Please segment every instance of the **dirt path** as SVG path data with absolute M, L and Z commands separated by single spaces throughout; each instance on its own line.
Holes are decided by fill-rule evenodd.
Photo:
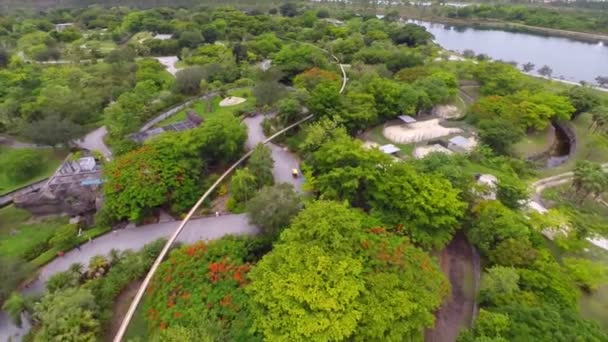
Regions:
M 137 280 L 128 285 L 120 294 L 116 299 L 114 303 L 112 320 L 106 333 L 104 340 L 107 341 L 112 341 L 115 335 L 118 330 L 123 319 L 137 291 L 143 280 Z
M 425 342 L 451 342 L 455 341 L 461 329 L 470 326 L 475 310 L 475 300 L 476 286 L 479 270 L 479 264 L 476 260 L 473 250 L 463 233 L 458 233 L 454 238 L 442 252 L 440 256 L 440 263 L 443 271 L 449 279 L 452 287 L 452 294 L 444 302 L 436 314 L 435 328 L 426 330 L 425 337 Z

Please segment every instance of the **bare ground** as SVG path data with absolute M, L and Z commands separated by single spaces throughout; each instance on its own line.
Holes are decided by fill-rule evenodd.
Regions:
M 454 238 L 441 253 L 440 258 L 441 267 L 443 271 L 449 279 L 452 287 L 452 292 L 451 296 L 445 299 L 443 304 L 437 312 L 435 326 L 433 329 L 427 329 L 425 333 L 425 342 L 450 342 L 455 341 L 461 329 L 470 326 L 475 310 L 475 297 L 478 268 L 478 262 L 476 262 L 474 252 L 463 233 L 458 233 Z

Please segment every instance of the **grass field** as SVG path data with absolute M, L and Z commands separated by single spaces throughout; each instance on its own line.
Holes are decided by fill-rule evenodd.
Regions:
M 514 145 L 513 152 L 518 156 L 525 159 L 534 156 L 547 150 L 551 147 L 553 139 L 551 134 L 553 134 L 551 129 L 549 125 L 546 130 L 526 134 L 521 141 Z
M 38 149 L 34 150 L 40 157 L 43 161 L 43 164 L 39 172 L 34 176 L 28 179 L 21 180 L 11 179 L 1 171 L 3 165 L 6 165 L 4 159 L 8 157 L 9 151 L 16 154 L 15 150 L 12 150 L 5 147 L 0 147 L 0 194 L 7 193 L 21 187 L 48 177 L 54 173 L 68 153 L 64 150 L 42 149 Z
M 29 213 L 24 210 L 11 206 L 0 209 L 0 256 L 22 257 L 27 250 L 38 244 L 49 240 L 55 233 L 60 228 L 69 222 L 66 217 L 45 219 L 45 220 L 30 221 L 31 217 Z
M 238 105 L 227 107 L 220 107 L 219 104 L 222 99 L 218 96 L 212 98 L 211 111 L 207 111 L 207 100 L 196 101 L 192 106 L 181 111 L 169 118 L 157 124 L 156 127 L 161 127 L 173 123 L 185 120 L 187 111 L 192 110 L 198 114 L 201 118 L 208 119 L 211 117 L 225 113 L 231 113 L 236 114 L 240 111 L 250 111 L 254 109 L 256 100 L 255 99 L 250 88 L 245 88 L 241 89 L 235 89 L 227 92 L 229 96 L 235 96 L 245 98 L 246 101 Z
M 128 341 L 132 339 L 143 341 L 147 341 L 149 336 L 149 329 L 148 324 L 146 320 L 145 313 L 144 304 L 140 304 L 137 308 L 129 325 L 125 334 L 124 340 Z

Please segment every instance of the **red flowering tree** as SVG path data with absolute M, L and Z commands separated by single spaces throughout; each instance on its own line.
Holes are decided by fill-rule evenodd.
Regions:
M 249 282 L 248 275 L 251 266 L 245 260 L 248 256 L 249 241 L 244 238 L 229 237 L 209 243 L 200 242 L 173 251 L 167 261 L 162 264 L 148 289 L 146 300 L 146 316 L 153 333 L 172 327 L 184 327 L 195 330 L 197 326 L 213 322 L 234 340 L 243 339 L 239 336 L 249 334 L 247 327 L 248 309 L 248 298 L 243 289 Z

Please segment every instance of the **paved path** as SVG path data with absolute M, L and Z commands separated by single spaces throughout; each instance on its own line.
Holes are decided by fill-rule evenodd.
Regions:
M 279 146 L 271 142 L 266 144 L 270 148 L 274 162 L 274 166 L 273 173 L 276 183 L 287 183 L 292 184 L 297 191 L 302 192 L 302 187 L 304 180 L 300 171 L 300 175 L 298 178 L 294 178 L 292 174 L 292 169 L 296 169 L 300 170 L 299 166 L 299 161 L 294 154 Z M 248 127 L 248 138 L 246 144 L 247 149 L 252 149 L 257 144 L 267 139 L 260 124 L 266 116 L 264 115 L 257 115 L 254 117 L 249 117 L 244 120 L 245 123 Z
M 41 269 L 38 279 L 23 293 L 40 292 L 51 275 L 67 270 L 72 263 L 81 263 L 86 266 L 91 257 L 102 254 L 107 254 L 113 249 L 124 250 L 129 249 L 138 250 L 148 243 L 162 237 L 167 237 L 173 233 L 180 222 L 174 222 L 153 224 L 126 229 L 119 230 L 113 233 L 109 233 L 83 245 L 80 251 L 76 249 L 67 253 L 64 257 L 57 258 Z M 211 217 L 196 219 L 189 222 L 178 238 L 179 242 L 190 243 L 200 240 L 207 240 L 216 239 L 227 235 L 256 234 L 259 230 L 249 223 L 247 217 L 243 214 L 238 215 L 225 215 L 218 217 Z M 11 336 L 21 336 L 29 330 L 28 325 L 20 329 L 13 324 L 4 312 L 0 312 L 0 341 L 8 341 Z
M 95 150 L 100 152 L 108 159 L 110 159 L 112 154 L 109 148 L 105 144 L 103 139 L 107 133 L 107 130 L 105 126 L 102 126 L 87 134 L 84 138 L 77 141 L 76 143 L 78 147 L 83 148 L 90 150 Z

